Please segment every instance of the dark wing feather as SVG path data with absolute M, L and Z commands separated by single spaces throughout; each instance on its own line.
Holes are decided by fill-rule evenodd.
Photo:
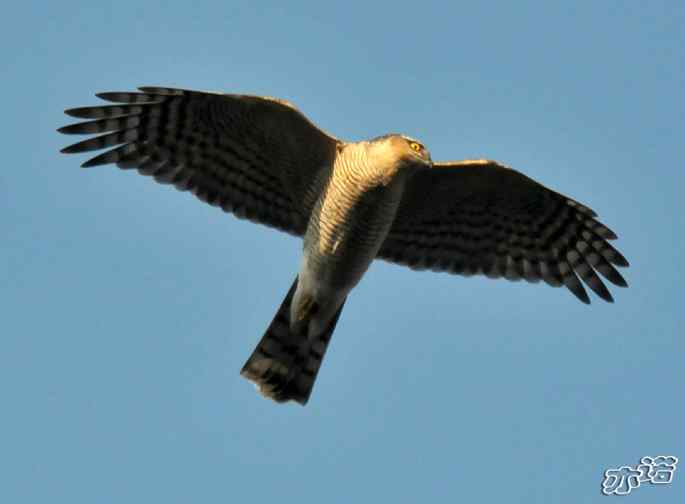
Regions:
M 628 262 L 608 241 L 616 238 L 615 233 L 595 219 L 596 213 L 580 203 L 547 188 L 514 170 L 490 160 L 466 160 L 457 162 L 436 163 L 433 168 L 419 172 L 409 181 L 395 221 L 379 253 L 379 257 L 417 269 L 429 269 L 465 275 L 482 274 L 495 278 L 536 282 L 542 279 L 551 286 L 565 286 L 583 302 L 590 303 L 583 282 L 604 300 L 611 302 L 613 298 L 597 273 L 617 286 L 627 286 L 626 282 L 614 266 L 628 267 Z
M 115 147 L 86 161 L 84 167 L 113 163 L 122 168 L 136 168 L 140 173 L 152 176 L 161 183 L 174 184 L 179 190 L 189 190 L 202 200 L 243 217 L 299 235 L 304 233 L 314 196 L 309 189 L 321 171 L 331 168 L 340 141 L 319 129 L 289 103 L 273 98 L 161 88 L 144 87 L 138 92 L 110 92 L 97 94 L 101 99 L 119 104 L 76 108 L 64 111 L 70 116 L 89 120 L 59 128 L 60 132 L 67 134 L 91 134 L 100 135 L 66 147 L 61 152 L 76 153 Z

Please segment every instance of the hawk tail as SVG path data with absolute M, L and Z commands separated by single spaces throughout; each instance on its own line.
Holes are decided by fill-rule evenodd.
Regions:
M 297 285 L 297 279 L 295 279 L 283 302 L 259 343 L 241 370 L 241 375 L 254 383 L 261 394 L 277 402 L 295 401 L 303 405 L 307 403 L 327 347 L 344 305 L 342 304 L 323 332 L 314 338 L 308 338 L 306 332 L 298 333 L 291 331 L 290 318 L 290 307 Z

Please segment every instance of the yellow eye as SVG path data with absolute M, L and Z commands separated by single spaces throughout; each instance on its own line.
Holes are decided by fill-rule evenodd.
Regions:
M 417 152 L 421 152 L 422 148 L 422 147 L 419 143 L 415 142 L 411 142 L 410 145 L 410 146 L 413 150 Z

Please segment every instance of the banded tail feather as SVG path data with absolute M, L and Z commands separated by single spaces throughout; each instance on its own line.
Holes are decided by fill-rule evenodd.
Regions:
M 290 307 L 298 282 L 296 278 L 261 340 L 241 370 L 241 375 L 254 383 L 262 395 L 277 402 L 295 401 L 302 405 L 306 404 L 309 398 L 328 345 L 344 305 L 343 303 L 322 333 L 313 338 L 307 336 L 306 325 L 303 331 L 295 332 L 291 330 L 290 317 Z

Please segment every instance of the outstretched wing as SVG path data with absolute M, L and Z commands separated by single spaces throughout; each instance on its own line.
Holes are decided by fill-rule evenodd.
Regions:
M 604 300 L 611 302 L 613 298 L 596 272 L 617 286 L 627 286 L 626 282 L 614 266 L 628 266 L 628 261 L 607 242 L 617 237 L 613 232 L 595 219 L 596 215 L 591 209 L 542 185 L 514 170 L 490 160 L 466 160 L 457 162 L 435 163 L 434 168 L 419 172 L 408 182 L 396 219 L 379 253 L 379 257 L 417 269 L 429 269 L 465 275 L 483 274 L 493 278 L 503 277 L 510 280 L 544 281 L 553 286 L 564 285 L 583 302 L 589 303 L 589 298 L 579 278 Z
M 59 128 L 60 132 L 67 134 L 105 134 L 65 147 L 63 153 L 76 153 L 118 146 L 83 163 L 84 167 L 113 163 L 122 168 L 136 168 L 141 174 L 153 176 L 159 182 L 173 185 L 180 190 L 189 190 L 200 199 L 237 215 L 298 235 L 303 235 L 315 197 L 309 189 L 318 175 L 331 167 L 340 141 L 319 129 L 291 104 L 273 98 L 192 91 L 166 88 L 141 87 L 139 92 L 110 92 L 97 94 L 101 99 L 120 104 L 116 105 L 73 108 L 65 111 L 67 115 L 90 120 Z

